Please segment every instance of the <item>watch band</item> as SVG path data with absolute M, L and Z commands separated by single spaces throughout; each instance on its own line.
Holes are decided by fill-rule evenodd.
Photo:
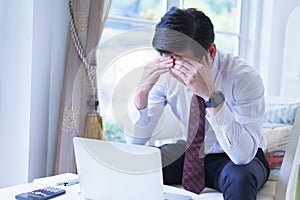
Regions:
M 207 108 L 211 107 L 211 101 L 209 100 L 207 101 L 203 101 L 204 107 Z

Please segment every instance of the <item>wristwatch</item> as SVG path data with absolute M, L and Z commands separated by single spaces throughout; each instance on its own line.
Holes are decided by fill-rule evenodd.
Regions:
M 221 104 L 225 101 L 225 97 L 223 93 L 220 91 L 219 91 L 212 93 L 212 94 L 208 101 L 203 102 L 203 103 L 206 108 L 210 108 L 210 107 L 214 108 Z

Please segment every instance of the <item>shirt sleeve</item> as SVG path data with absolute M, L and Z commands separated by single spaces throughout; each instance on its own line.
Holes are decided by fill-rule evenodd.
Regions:
M 262 133 L 262 122 L 264 111 L 264 89 L 262 81 L 259 75 L 255 76 L 252 76 L 251 81 L 246 79 L 237 86 L 233 94 L 232 102 L 225 102 L 222 107 L 215 116 L 211 116 L 207 115 L 206 117 L 215 133 L 218 142 L 222 148 L 235 164 L 248 164 L 255 156 L 263 138 Z
M 125 130 L 125 138 L 127 143 L 138 144 L 142 145 L 149 141 L 151 138 L 155 129 L 164 109 L 166 104 L 166 100 L 164 88 L 157 84 L 152 89 L 149 95 L 147 108 L 139 110 L 135 107 L 134 102 L 132 98 L 129 104 L 129 111 L 128 109 L 129 117 L 129 123 L 127 123 Z

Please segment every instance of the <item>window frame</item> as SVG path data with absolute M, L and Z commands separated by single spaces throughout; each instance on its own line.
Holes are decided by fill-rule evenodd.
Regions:
M 237 33 L 226 31 L 215 30 L 215 34 L 218 35 L 233 36 L 237 38 L 238 42 L 238 44 L 237 55 L 246 58 L 247 56 L 247 43 L 249 24 L 249 15 L 251 3 L 250 1 L 242 0 L 241 0 L 240 11 L 241 12 L 239 22 L 239 30 Z M 135 18 L 125 17 L 112 15 L 108 15 L 108 20 L 119 22 L 133 23 L 139 25 L 151 26 L 155 26 L 156 22 L 154 21 Z M 164 0 L 164 4 L 166 5 L 166 10 L 168 10 L 173 6 L 181 7 L 180 6 L 181 0 Z

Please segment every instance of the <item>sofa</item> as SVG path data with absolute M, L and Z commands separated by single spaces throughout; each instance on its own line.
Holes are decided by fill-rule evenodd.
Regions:
M 298 168 L 300 161 L 300 143 L 299 139 L 300 131 L 300 108 L 300 99 L 277 97 L 266 97 L 266 106 L 263 124 L 263 130 L 268 142 L 268 146 L 265 152 L 266 157 L 270 167 L 271 171 L 269 179 L 262 189 L 258 193 L 257 200 L 290 200 L 295 199 L 296 191 Z M 151 145 L 161 145 L 165 143 L 176 142 L 181 135 L 182 127 L 179 126 L 176 118 L 170 114 L 171 110 L 167 110 L 164 116 L 172 116 L 163 118 L 163 123 L 160 127 L 159 132 L 150 142 Z M 205 188 L 203 192 L 196 199 L 219 200 L 223 199 L 222 193 L 210 188 Z M 177 134 L 177 137 L 166 137 L 167 133 L 174 132 L 175 130 Z M 164 135 L 164 138 L 161 138 L 160 135 Z M 173 127 L 173 131 L 169 129 Z M 161 134 L 164 131 L 168 132 Z M 182 187 L 177 185 L 176 187 Z

